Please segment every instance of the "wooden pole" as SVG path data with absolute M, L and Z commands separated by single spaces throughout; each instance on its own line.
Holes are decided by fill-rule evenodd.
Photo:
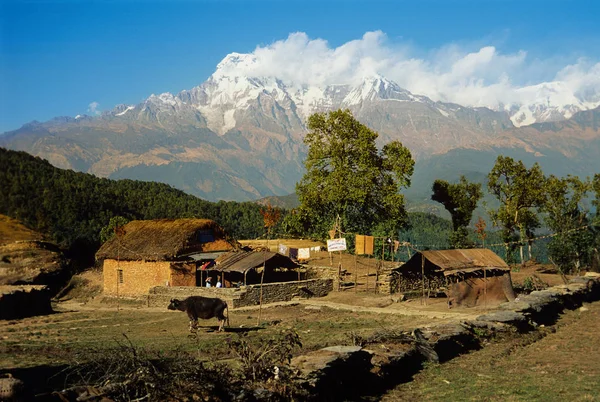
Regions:
M 261 276 L 260 290 L 259 305 L 259 310 L 257 322 L 257 326 L 261 325 L 260 324 L 262 307 L 263 295 L 263 287 L 264 277 L 266 269 L 266 252 L 263 248 L 263 270 Z M 267 245 L 267 250 L 268 248 L 268 241 L 270 229 L 268 230 Z
M 341 281 L 342 261 L 342 252 L 340 249 L 339 254 L 338 275 L 338 291 L 342 290 L 341 289 Z M 341 219 L 338 214 L 337 218 L 338 238 L 342 239 L 341 238 L 342 236 L 341 225 Z
M 487 275 L 486 267 L 483 267 L 483 271 L 484 287 L 484 307 L 486 307 L 487 303 Z
M 119 278 L 120 270 L 120 238 L 118 233 L 116 232 L 119 230 L 115 230 L 115 236 L 117 236 L 117 311 L 118 313 L 120 307 L 119 304 L 119 286 L 120 276 Z
M 422 256 L 422 271 L 421 269 L 422 277 L 422 305 L 425 301 L 425 282 L 424 273 L 424 269 L 425 261 L 423 253 Z
M 354 284 L 355 292 L 357 292 L 358 288 L 358 280 L 357 263 L 357 256 L 355 252 L 355 268 L 354 266 L 355 273 L 355 277 Z

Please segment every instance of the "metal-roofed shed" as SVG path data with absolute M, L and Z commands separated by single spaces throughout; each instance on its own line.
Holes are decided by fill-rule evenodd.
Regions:
M 500 303 L 505 301 L 514 300 L 515 296 L 510 275 L 510 266 L 490 249 L 453 249 L 451 250 L 432 250 L 417 252 L 404 264 L 396 270 L 396 277 L 393 290 L 397 292 L 418 294 L 425 291 L 428 295 L 443 292 L 448 296 L 450 305 L 458 305 L 473 306 L 485 303 Z
M 229 287 L 239 283 L 246 284 L 260 283 L 261 275 L 263 265 L 265 269 L 264 283 L 298 280 L 298 269 L 299 265 L 289 258 L 278 253 L 267 251 L 253 251 L 237 250 L 222 255 L 215 260 L 215 264 L 207 269 L 207 276 L 214 276 L 222 278 L 224 286 Z

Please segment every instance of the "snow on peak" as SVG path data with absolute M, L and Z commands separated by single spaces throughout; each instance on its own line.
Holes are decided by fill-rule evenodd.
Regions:
M 600 101 L 596 102 L 584 101 L 575 94 L 567 83 L 560 81 L 554 81 L 552 82 L 545 82 L 520 88 L 515 91 L 519 94 L 520 102 L 504 105 L 504 109 L 510 113 L 513 124 L 518 127 L 532 124 L 538 122 L 556 121 L 570 118 L 576 113 L 583 110 L 589 110 L 600 106 Z
M 250 54 L 230 53 L 218 64 L 213 77 L 230 76 L 237 76 L 250 73 L 253 68 L 257 66 L 258 62 L 256 56 Z
M 127 106 L 124 110 L 120 112 L 115 114 L 115 116 L 120 116 L 124 115 L 129 111 L 134 109 L 136 107 L 134 106 Z
M 348 106 L 357 105 L 365 101 L 372 101 L 377 99 L 384 100 L 409 101 L 421 101 L 417 97 L 413 96 L 410 92 L 401 88 L 393 82 L 383 77 L 378 75 L 365 78 L 360 84 L 352 89 L 344 99 L 343 103 Z

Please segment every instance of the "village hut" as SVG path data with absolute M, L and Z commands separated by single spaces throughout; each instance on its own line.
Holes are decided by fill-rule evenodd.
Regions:
M 285 282 L 299 280 L 298 265 L 291 258 L 274 252 L 263 250 L 237 250 L 224 254 L 216 259 L 214 265 L 207 268 L 205 276 L 215 278 L 220 280 L 224 287 L 233 287 L 243 285 L 257 284 L 261 282 L 262 272 L 264 268 L 264 283 Z
M 201 286 L 201 278 L 198 274 L 199 268 L 213 261 L 221 255 L 237 248 L 238 244 L 234 241 L 230 241 L 221 227 L 215 221 L 204 219 L 163 219 L 161 220 L 144 220 L 132 221 L 122 227 L 114 237 L 103 244 L 96 254 L 96 260 L 103 260 L 104 293 L 108 295 L 120 295 L 131 296 L 147 294 L 150 288 L 157 286 Z
M 448 297 L 449 305 L 461 305 L 469 307 L 485 304 L 497 304 L 502 302 L 514 300 L 515 294 L 512 285 L 509 265 L 490 249 L 454 249 L 452 250 L 433 250 L 417 252 L 404 264 L 395 271 L 393 289 L 397 292 L 407 294 L 431 296 L 442 292 Z

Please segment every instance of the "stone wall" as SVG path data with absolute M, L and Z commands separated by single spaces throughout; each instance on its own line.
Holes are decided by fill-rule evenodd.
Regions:
M 263 284 L 263 303 L 270 303 L 282 301 L 289 301 L 295 298 L 323 297 L 333 290 L 333 279 L 314 279 L 303 281 Z M 257 305 L 260 303 L 260 285 L 251 285 L 245 287 L 241 293 L 239 299 L 234 299 L 233 307 L 239 307 Z
M 330 279 L 333 281 L 332 285 L 334 289 L 338 289 L 339 279 L 338 266 L 337 268 L 337 264 L 335 267 L 331 266 L 307 266 L 306 279 Z
M 249 285 L 238 288 L 219 288 L 189 287 L 172 287 L 158 286 L 151 289 L 148 296 L 148 305 L 152 307 L 166 307 L 172 298 L 184 299 L 189 296 L 217 297 L 222 299 L 227 302 L 230 308 L 235 308 L 260 304 L 260 285 Z M 326 295 L 333 290 L 333 279 L 313 279 L 300 281 L 263 284 L 263 303 L 270 303 L 282 301 L 289 301 L 295 298 L 321 297 Z

